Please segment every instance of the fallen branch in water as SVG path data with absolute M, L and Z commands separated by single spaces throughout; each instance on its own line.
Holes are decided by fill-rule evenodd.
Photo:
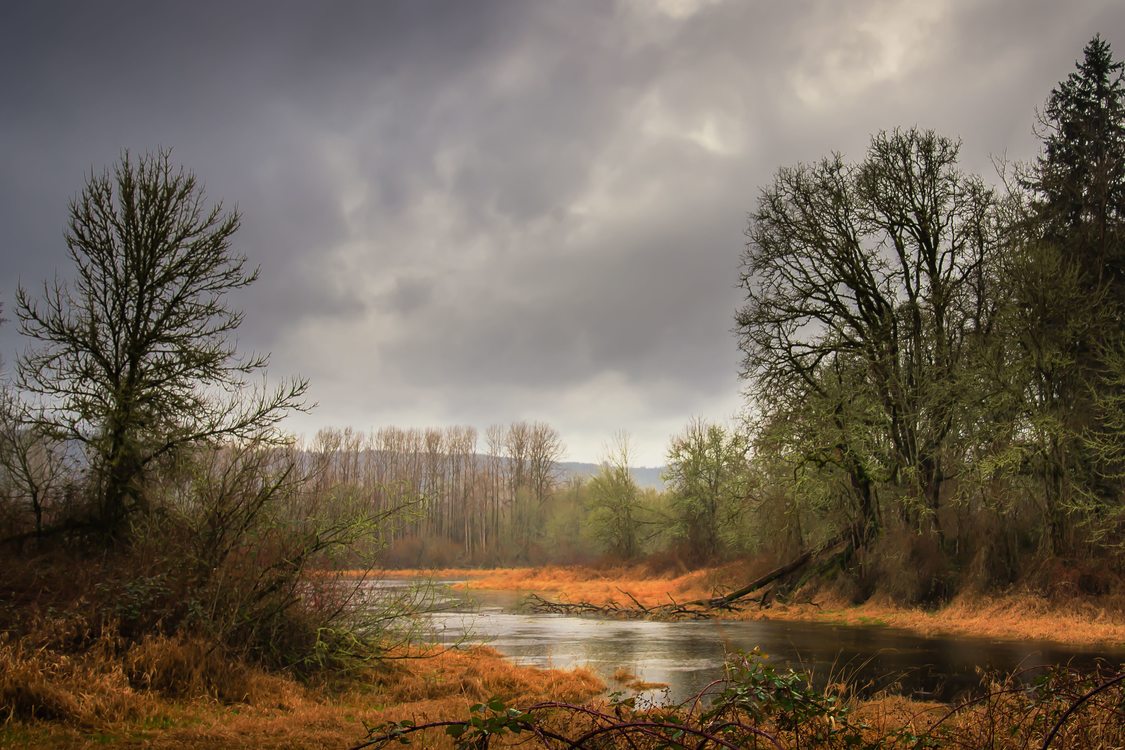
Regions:
M 618 619 L 651 619 L 664 620 L 687 619 L 706 619 L 713 616 L 716 608 L 701 606 L 697 603 L 678 603 L 669 595 L 670 603 L 646 607 L 628 592 L 621 590 L 634 604 L 625 606 L 613 599 L 602 605 L 585 602 L 570 602 L 550 600 L 533 593 L 526 596 L 523 603 L 524 608 L 537 613 L 547 613 L 579 616 L 584 615 L 593 615 Z M 724 609 L 735 610 L 734 605 L 726 605 Z

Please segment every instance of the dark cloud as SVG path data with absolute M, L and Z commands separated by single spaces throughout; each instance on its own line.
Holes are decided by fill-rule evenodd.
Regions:
M 694 415 L 725 419 L 739 408 L 738 353 L 730 327 L 741 296 L 735 286 L 747 212 L 776 167 L 839 150 L 858 159 L 874 130 L 917 124 L 964 138 L 964 167 L 988 174 L 995 154 L 1023 160 L 1035 155 L 1034 112 L 1096 31 L 1125 53 L 1125 7 L 1107 1 L 989 0 L 746 3 L 735 0 L 503 1 L 295 2 L 91 3 L 43 0 L 0 7 L 0 223 L 4 228 L 0 299 L 9 303 L 18 278 L 32 284 L 66 270 L 62 233 L 67 206 L 88 171 L 113 163 L 122 150 L 167 147 L 207 185 L 209 195 L 244 213 L 237 248 L 263 269 L 259 283 L 234 300 L 247 311 L 239 345 L 273 352 L 273 371 L 311 376 L 319 410 L 292 423 L 300 431 L 331 423 L 356 427 L 543 419 L 559 427 L 576 458 L 591 458 L 617 428 L 633 432 L 643 461 L 658 463 L 667 437 Z M 11 323 L 0 330 L 6 363 L 20 347 Z

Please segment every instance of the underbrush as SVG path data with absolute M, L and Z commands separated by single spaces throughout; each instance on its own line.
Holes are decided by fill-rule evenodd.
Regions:
M 559 698 L 518 707 L 500 696 L 469 706 L 467 718 L 420 721 L 416 718 L 384 722 L 370 728 L 368 736 L 355 750 L 418 742 L 423 747 L 451 747 L 462 750 L 499 746 L 583 749 L 779 748 L 897 750 L 946 747 L 1027 750 L 1034 748 L 1120 748 L 1125 738 L 1125 673 L 1076 674 L 1060 667 L 1028 683 L 1015 674 L 1004 679 L 986 678 L 979 695 L 954 706 L 914 703 L 893 697 L 862 701 L 849 697 L 846 686 L 836 685 L 822 691 L 812 689 L 806 676 L 791 670 L 777 671 L 756 651 L 730 657 L 724 676 L 684 703 L 672 707 L 654 706 L 617 695 L 608 703 L 578 705 Z
M 0 635 L 0 717 L 6 720 L 59 722 L 87 728 L 117 722 L 136 720 L 158 713 L 165 703 L 172 701 L 286 705 L 301 690 L 297 683 L 226 655 L 221 646 L 196 638 L 150 635 L 132 645 L 106 630 L 81 651 L 65 651 L 41 635 L 16 638 Z
M 82 654 L 67 654 L 29 638 L 0 637 L 0 746 L 79 747 L 110 745 L 180 748 L 219 746 L 239 748 L 384 747 L 404 741 L 425 748 L 535 747 L 562 748 L 864 748 L 871 750 L 986 747 L 1007 750 L 1039 749 L 1048 738 L 1053 748 L 1113 748 L 1125 745 L 1125 680 L 1113 671 L 1083 675 L 1059 668 L 1035 678 L 986 676 L 977 694 L 954 706 L 916 702 L 894 697 L 859 699 L 844 683 L 813 690 L 804 674 L 774 667 L 757 652 L 731 656 L 724 673 L 700 695 L 678 706 L 656 707 L 621 694 L 587 703 L 606 688 L 589 670 L 555 671 L 516 666 L 488 647 L 444 650 L 388 649 L 386 657 L 343 679 L 302 681 L 234 659 L 213 645 L 197 639 L 153 636 L 131 644 L 104 632 Z

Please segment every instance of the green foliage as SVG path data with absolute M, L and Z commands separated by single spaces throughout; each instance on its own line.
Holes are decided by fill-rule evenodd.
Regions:
M 473 704 L 469 709 L 470 717 L 466 722 L 445 721 L 424 725 L 409 719 L 367 727 L 369 736 L 377 736 L 376 740 L 362 745 L 366 747 L 384 747 L 392 743 L 411 745 L 410 735 L 424 729 L 444 727 L 445 734 L 453 739 L 456 750 L 472 750 L 489 747 L 492 739 L 508 735 L 517 736 L 535 729 L 535 718 L 515 708 L 507 706 L 504 700 L 494 696 L 484 703 Z
M 624 560 L 634 559 L 640 552 L 640 533 L 641 515 L 640 492 L 626 466 L 613 466 L 605 465 L 590 481 L 588 496 L 589 521 L 592 534 L 606 552 Z
M 447 734 L 456 739 L 458 748 L 474 748 L 487 746 L 488 738 L 509 734 L 518 735 L 530 728 L 532 724 L 531 719 L 527 714 L 506 705 L 502 699 L 494 697 L 485 703 L 474 704 L 470 708 L 470 718 L 466 725 L 452 725 L 447 730 Z
M 714 561 L 724 553 L 727 547 L 723 532 L 728 519 L 739 514 L 748 492 L 747 454 L 749 447 L 746 437 L 740 432 L 694 419 L 680 435 L 673 438 L 667 453 L 667 468 L 664 478 L 668 485 L 670 511 L 673 515 L 676 534 L 690 550 L 690 561 L 697 563 Z
M 731 654 L 726 661 L 723 689 L 715 698 L 711 708 L 700 717 L 703 724 L 714 724 L 735 718 L 748 719 L 753 725 L 774 727 L 780 731 L 794 733 L 799 746 L 801 739 L 846 747 L 859 746 L 863 740 L 861 732 L 864 726 L 851 723 L 849 705 L 836 694 L 812 689 L 808 675 L 789 669 L 779 671 L 768 662 L 767 656 L 756 648 L 750 652 Z
M 589 520 L 589 481 L 576 478 L 553 491 L 547 503 L 542 539 L 544 558 L 553 562 L 568 564 L 590 562 L 597 556 L 598 542 L 594 536 L 596 527 Z
M 587 506 L 589 513 L 590 532 L 601 545 L 604 551 L 620 559 L 627 560 L 633 559 L 641 552 L 643 513 L 640 491 L 629 471 L 629 451 L 627 437 L 623 434 L 618 436 L 616 444 L 607 457 L 598 473 L 590 479 L 587 494 Z
M 1044 149 L 1029 185 L 1035 195 L 1034 206 L 1046 241 L 1066 248 L 1088 289 L 1109 283 L 1119 293 L 1125 283 L 1125 250 L 1122 245 L 1125 210 L 1125 64 L 1114 59 L 1108 42 L 1096 36 L 1086 46 L 1075 70 L 1051 92 L 1043 115 Z

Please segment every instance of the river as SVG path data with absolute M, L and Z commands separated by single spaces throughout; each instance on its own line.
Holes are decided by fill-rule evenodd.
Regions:
M 1125 647 L 1084 647 L 1056 643 L 960 637 L 929 637 L 894 628 L 776 621 L 685 621 L 675 622 L 631 621 L 521 612 L 519 592 L 453 590 L 443 581 L 443 611 L 430 614 L 434 638 L 443 643 L 487 643 L 518 664 L 562 668 L 589 666 L 613 689 L 621 687 L 612 679 L 615 671 L 623 668 L 644 681 L 668 686 L 640 692 L 643 697 L 656 702 L 678 702 L 692 696 L 721 675 L 726 653 L 759 647 L 777 667 L 809 672 L 815 685 L 846 680 L 867 696 L 884 689 L 922 699 L 951 701 L 980 685 L 980 669 L 1009 673 L 1023 669 L 1029 679 L 1044 665 L 1068 664 L 1081 669 L 1093 667 L 1101 660 L 1114 664 L 1125 664 Z

